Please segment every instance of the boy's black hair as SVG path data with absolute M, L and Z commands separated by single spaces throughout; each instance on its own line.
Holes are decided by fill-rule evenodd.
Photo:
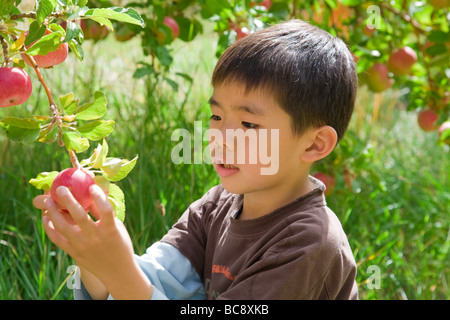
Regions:
M 342 40 L 317 27 L 300 20 L 290 20 L 253 33 L 233 43 L 219 59 L 212 77 L 212 83 L 214 87 L 228 81 L 240 83 L 245 86 L 246 93 L 256 89 L 269 90 L 283 109 L 291 116 L 293 133 L 300 134 L 309 128 L 328 125 L 334 128 L 341 139 L 349 123 L 354 107 L 357 88 L 357 74 L 352 54 Z

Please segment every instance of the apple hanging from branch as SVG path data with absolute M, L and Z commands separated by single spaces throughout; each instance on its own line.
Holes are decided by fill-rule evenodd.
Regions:
M 101 92 L 94 93 L 94 101 L 83 104 L 71 93 L 55 98 L 40 69 L 53 67 L 63 62 L 67 57 L 69 47 L 81 61 L 83 57 L 81 46 L 83 39 L 83 29 L 76 21 L 94 20 L 107 27 L 112 27 L 111 20 L 143 26 L 145 22 L 134 9 L 117 7 L 92 9 L 86 7 L 80 8 L 75 5 L 68 5 L 61 1 L 42 0 L 36 3 L 36 12 L 31 12 L 16 14 L 20 10 L 15 7 L 16 2 L 10 1 L 0 6 L 0 43 L 2 48 L 3 58 L 0 69 L 0 107 L 8 107 L 24 103 L 30 96 L 32 89 L 31 79 L 23 68 L 27 64 L 32 67 L 48 98 L 50 115 L 37 115 L 27 118 L 8 116 L 0 120 L 0 128 L 5 129 L 7 137 L 13 141 L 24 143 L 42 142 L 47 143 L 56 141 L 69 153 L 72 166 L 60 172 L 54 171 L 41 173 L 35 178 L 29 181 L 34 187 L 49 193 L 56 203 L 60 204 L 55 190 L 61 185 L 66 185 L 87 212 L 92 202 L 89 195 L 89 188 L 93 183 L 100 185 L 107 194 L 118 218 L 123 220 L 125 215 L 124 195 L 118 186 L 113 183 L 126 177 L 134 167 L 138 157 L 130 161 L 122 158 L 107 158 L 108 148 L 105 139 L 114 129 L 115 121 L 102 119 L 107 111 L 107 103 L 105 94 Z M 103 144 L 98 146 L 91 157 L 79 163 L 77 154 L 86 151 L 90 145 L 90 141 L 103 140 Z M 16 28 L 16 20 L 28 18 L 30 22 L 27 31 Z M 87 2 L 78 2 L 84 5 Z M 60 24 L 66 25 L 64 29 Z
M 68 55 L 68 43 L 61 43 L 56 50 L 50 52 L 44 55 L 34 55 L 34 59 L 36 63 L 39 68 L 49 68 L 54 66 L 60 64 L 65 61 Z M 28 66 L 33 66 L 31 61 L 25 53 L 21 53 L 22 58 Z M 52 33 L 50 30 L 46 29 L 44 36 Z M 36 41 L 25 47 L 26 49 L 30 48 Z M 29 32 L 25 32 L 25 37 L 28 36 Z
M 9 107 L 22 104 L 28 100 L 31 94 L 32 90 L 32 83 L 30 78 L 26 71 L 20 68 L 15 67 L 11 68 L 7 67 L 2 67 L 0 70 L 0 108 Z

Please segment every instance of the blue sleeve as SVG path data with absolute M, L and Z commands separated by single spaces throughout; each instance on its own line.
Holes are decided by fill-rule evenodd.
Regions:
M 136 257 L 138 263 L 153 285 L 154 289 L 152 300 L 164 299 L 175 300 L 181 299 L 184 300 L 201 300 L 206 299 L 206 296 L 203 284 L 198 274 L 190 262 L 185 256 L 181 254 L 179 250 L 170 244 L 163 242 L 157 242 L 149 247 L 144 255 Z
M 201 300 L 206 299 L 205 291 L 203 285 L 199 276 L 188 259 L 183 255 L 173 246 L 164 242 L 157 242 L 147 249 L 145 254 L 141 256 L 134 255 L 136 260 L 153 285 L 154 291 L 151 300 Z M 76 300 L 83 299 L 92 299 L 79 278 L 79 272 L 75 272 L 75 276 L 80 286 L 74 290 L 74 297 Z M 108 299 L 113 299 L 110 295 Z

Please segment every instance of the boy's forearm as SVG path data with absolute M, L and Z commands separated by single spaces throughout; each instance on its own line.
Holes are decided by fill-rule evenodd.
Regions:
M 104 284 L 94 275 L 85 269 L 81 268 L 80 269 L 80 274 L 81 280 L 84 286 L 93 300 L 105 300 L 107 299 L 109 294 Z
M 150 300 L 153 294 L 153 287 L 149 279 L 145 274 L 137 263 L 133 259 L 133 263 L 124 271 L 120 271 L 115 274 L 114 278 L 110 278 L 104 281 L 106 289 L 115 300 Z
M 106 300 L 110 294 L 115 300 L 150 300 L 153 294 L 153 287 L 148 278 L 137 264 L 133 262 L 133 265 L 124 272 L 117 272 L 114 277 L 110 277 L 106 280 L 103 281 L 108 284 L 108 288 L 103 282 L 94 275 L 85 269 L 80 268 L 80 274 L 82 282 L 92 299 L 97 300 Z

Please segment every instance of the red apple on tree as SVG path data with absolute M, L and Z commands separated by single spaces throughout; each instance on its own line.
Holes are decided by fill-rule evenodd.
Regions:
M 61 43 L 55 51 L 50 52 L 45 55 L 37 55 L 33 56 L 36 63 L 39 68 L 48 68 L 59 64 L 65 61 L 67 57 L 68 53 L 68 43 Z M 24 54 L 20 54 L 27 65 L 32 66 L 30 59 Z M 44 35 L 47 35 L 53 32 L 47 29 Z M 36 42 L 33 43 L 26 47 L 27 49 Z M 29 35 L 27 30 L 27 32 L 25 32 L 25 36 Z
M 101 25 L 97 22 L 92 20 L 81 20 L 80 22 L 80 26 L 83 31 L 85 41 L 86 40 L 94 40 L 95 42 L 103 39 L 107 37 L 110 32 L 110 30 L 107 26 L 103 25 Z
M 68 188 L 71 192 L 75 199 L 79 202 L 83 209 L 87 211 L 91 204 L 92 204 L 92 200 L 89 191 L 89 187 L 95 183 L 95 182 L 91 174 L 81 169 L 72 168 L 68 168 L 60 172 L 55 178 L 52 184 L 50 191 L 50 195 L 53 200 L 62 208 L 60 209 L 65 209 L 60 201 L 56 191 L 59 186 L 64 186 Z
M 135 34 L 134 30 L 132 30 L 128 24 L 120 24 L 116 29 L 115 27 L 115 31 L 114 35 L 117 41 L 124 42 L 129 40 L 135 36 Z
M 402 48 L 394 51 L 390 56 L 387 62 L 388 69 L 396 75 L 406 75 L 417 60 L 417 55 L 415 51 L 411 48 L 407 46 Z
M 325 173 L 321 172 L 317 172 L 313 174 L 314 175 L 312 176 L 321 181 L 325 184 L 326 188 L 325 192 L 325 196 L 327 196 L 331 194 L 335 186 L 335 184 L 336 182 L 334 177 Z
M 243 38 L 249 34 L 250 34 L 250 32 L 248 28 L 246 27 L 239 28 L 239 27 L 235 29 L 236 35 L 236 39 L 238 40 Z
M 421 128 L 425 131 L 433 131 L 438 129 L 438 127 L 436 124 L 438 120 L 439 117 L 437 113 L 432 110 L 428 109 L 427 109 L 420 111 L 418 114 L 418 123 Z
M 386 90 L 392 86 L 393 80 L 389 76 L 389 72 L 385 64 L 380 63 L 376 63 L 367 71 L 366 78 L 366 82 L 370 90 L 374 92 L 380 92 Z
M 0 108 L 13 106 L 21 104 L 27 101 L 31 95 L 32 89 L 32 84 L 31 80 L 29 76 L 23 69 L 15 67 L 14 68 L 2 67 L 0 70 Z
M 168 26 L 172 31 L 173 37 L 174 39 L 178 37 L 180 31 L 178 23 L 171 17 L 167 16 L 166 16 L 163 21 L 164 25 Z

